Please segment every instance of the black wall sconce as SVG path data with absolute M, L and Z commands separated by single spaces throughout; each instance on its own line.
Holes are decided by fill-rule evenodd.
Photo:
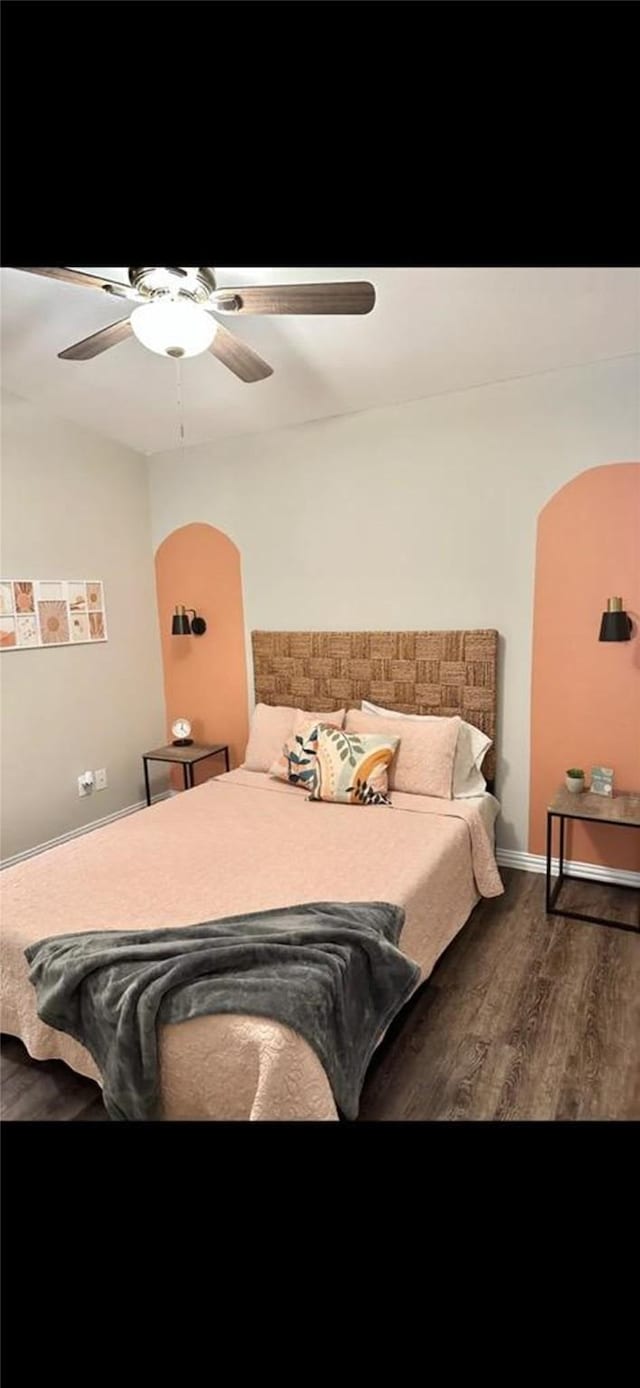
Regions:
M 630 640 L 632 632 L 632 623 L 627 613 L 623 610 L 621 597 L 613 597 L 608 599 L 607 606 L 607 611 L 602 614 L 599 636 L 599 641 L 613 641 L 617 642 Z
M 197 614 L 194 609 L 188 609 L 181 605 L 177 605 L 172 620 L 172 635 L 187 635 L 191 634 L 199 636 L 206 632 L 206 620 Z M 188 615 L 188 612 L 192 614 L 191 621 Z

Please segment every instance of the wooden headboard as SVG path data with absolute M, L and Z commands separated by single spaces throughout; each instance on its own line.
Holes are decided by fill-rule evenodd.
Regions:
M 256 702 L 321 710 L 357 707 L 363 698 L 401 712 L 447 716 L 458 715 L 483 730 L 493 741 L 481 768 L 488 782 L 494 783 L 496 764 L 496 665 L 498 634 L 495 630 L 451 631 L 323 632 L 253 631 L 252 640 Z

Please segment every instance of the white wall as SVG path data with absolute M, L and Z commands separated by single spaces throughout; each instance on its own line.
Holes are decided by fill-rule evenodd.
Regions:
M 2 394 L 2 536 L 0 568 L 6 578 L 98 578 L 104 581 L 109 639 L 103 644 L 1 652 L 0 659 L 2 702 L 0 779 L 2 796 L 2 858 L 6 858 L 139 801 L 144 793 L 140 753 L 166 739 L 146 465 L 140 455 L 45 413 L 16 396 Z M 76 779 L 83 770 L 107 767 L 109 789 L 79 800 Z
M 504 808 L 498 840 L 504 848 L 526 849 L 529 776 L 530 663 L 536 515 L 549 496 L 575 474 L 593 466 L 640 457 L 638 361 L 630 358 L 560 371 L 276 431 L 156 456 L 149 462 L 154 546 L 178 525 L 204 520 L 226 531 L 242 551 L 247 629 L 374 629 L 496 627 L 501 632 L 498 755 L 498 791 Z M 580 536 L 567 536 L 567 563 Z M 238 390 L 267 390 L 268 382 Z M 562 602 L 562 574 L 558 573 L 558 599 Z

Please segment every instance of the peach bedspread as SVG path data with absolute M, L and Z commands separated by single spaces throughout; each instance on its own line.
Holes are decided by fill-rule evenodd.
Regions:
M 393 793 L 394 810 L 309 802 L 303 792 L 261 774 L 238 770 L 12 867 L 0 875 L 2 921 L 2 1030 L 20 1037 L 34 1059 L 60 1058 L 77 1072 L 101 1080 L 90 1054 L 79 1043 L 39 1021 L 23 951 L 28 944 L 47 936 L 73 931 L 173 926 L 315 900 L 386 900 L 403 906 L 407 914 L 400 947 L 420 965 L 423 979 L 468 917 L 479 896 L 495 896 L 503 891 L 488 832 L 476 803 Z M 273 1020 L 220 1014 L 161 1028 L 159 1055 L 164 1119 L 335 1119 L 337 1115 L 329 1083 L 319 1060 L 304 1039 Z

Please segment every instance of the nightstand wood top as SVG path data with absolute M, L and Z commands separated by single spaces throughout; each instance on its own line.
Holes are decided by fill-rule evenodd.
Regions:
M 640 826 L 640 793 L 615 793 L 610 797 L 586 791 L 578 793 L 569 792 L 566 788 L 560 788 L 547 806 L 549 812 L 577 819 Z
M 143 758 L 160 761 L 190 764 L 217 753 L 227 750 L 227 744 L 201 745 L 195 744 L 188 746 L 174 746 L 170 744 L 142 754 Z

